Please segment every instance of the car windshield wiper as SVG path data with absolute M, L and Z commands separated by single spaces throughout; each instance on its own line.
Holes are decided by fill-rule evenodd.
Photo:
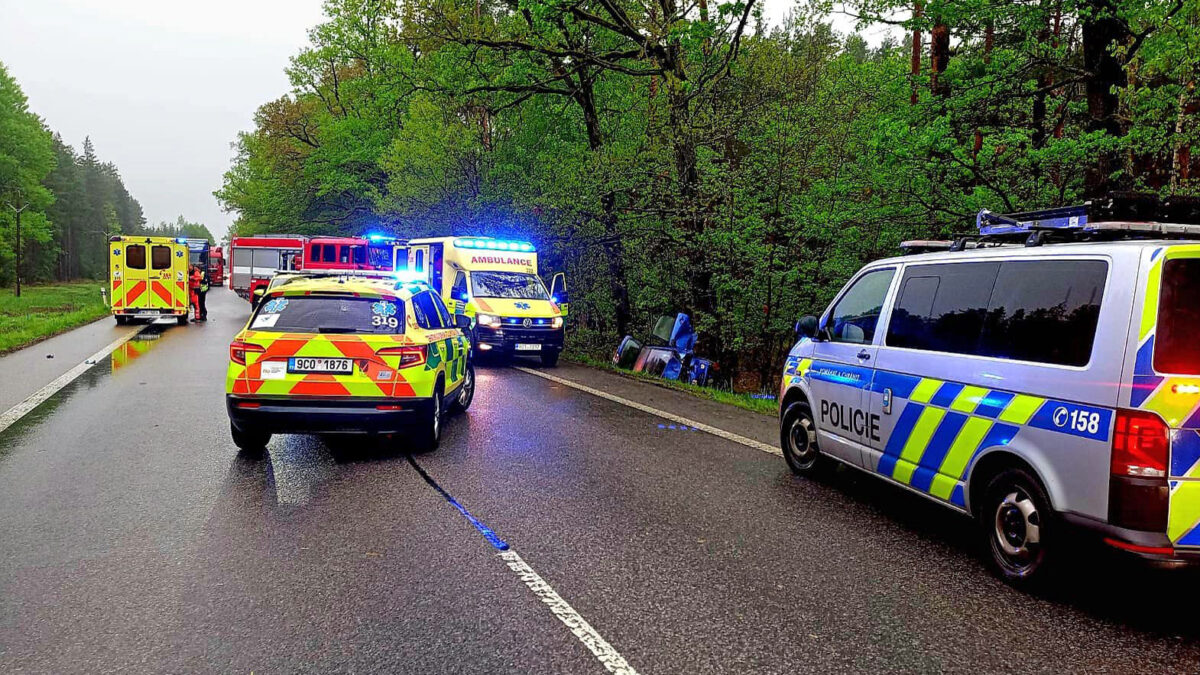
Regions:
M 357 329 L 352 327 L 338 326 L 318 326 L 318 333 L 352 333 L 357 332 Z

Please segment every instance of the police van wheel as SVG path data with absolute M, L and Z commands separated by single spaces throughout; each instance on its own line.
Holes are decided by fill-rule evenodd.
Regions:
M 991 567 L 1005 581 L 1015 586 L 1030 587 L 1041 584 L 1048 576 L 1047 568 L 1054 559 L 1053 545 L 1056 534 L 1050 502 L 1038 480 L 1023 469 L 1013 468 L 1003 471 L 989 481 L 979 513 L 980 526 L 987 543 L 986 549 Z
M 456 413 L 461 413 L 466 411 L 470 406 L 473 399 L 475 388 L 475 375 L 473 365 L 468 363 L 462 384 L 459 389 L 451 406 L 451 412 Z
M 430 407 L 414 433 L 414 445 L 418 451 L 428 451 L 436 448 L 440 440 L 443 411 L 442 402 L 443 394 L 440 380 L 435 388 Z
M 811 409 L 808 403 L 801 401 L 790 404 L 784 414 L 781 426 L 781 446 L 784 458 L 793 473 L 804 476 L 816 475 L 828 465 L 829 459 L 820 452 L 817 442 L 816 428 Z
M 240 430 L 235 426 L 231 425 L 231 435 L 235 445 L 243 452 L 249 454 L 261 454 L 265 449 L 271 438 L 271 433 L 252 432 Z

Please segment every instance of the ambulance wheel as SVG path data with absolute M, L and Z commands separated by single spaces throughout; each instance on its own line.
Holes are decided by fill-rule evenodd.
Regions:
M 416 428 L 413 435 L 414 445 L 418 451 L 428 451 L 436 449 L 440 440 L 443 411 L 443 386 L 440 379 L 435 388 L 430 407 Z
M 781 447 L 784 458 L 792 472 L 798 475 L 809 477 L 817 475 L 829 465 L 830 459 L 819 451 L 816 428 L 810 405 L 804 401 L 798 401 L 789 405 L 783 416 L 781 426 Z
M 472 403 L 475 390 L 475 375 L 473 365 L 468 362 L 463 381 L 450 408 L 452 413 L 460 413 L 465 412 Z
M 541 364 L 545 367 L 556 367 L 559 358 L 560 352 L 556 351 L 543 351 L 541 355 Z
M 129 324 L 129 317 L 124 315 L 114 315 L 117 325 L 123 326 Z
M 188 318 L 186 314 L 177 317 L 177 324 L 181 326 L 186 326 L 188 323 Z
M 978 514 L 981 532 L 986 540 L 986 550 L 991 567 L 1005 581 L 1013 586 L 1029 588 L 1045 583 L 1057 554 L 1053 547 L 1057 533 L 1050 502 L 1039 481 L 1026 470 L 1014 467 L 1000 472 L 988 482 Z
M 234 444 L 243 452 L 247 454 L 261 454 L 265 449 L 271 438 L 271 434 L 267 433 L 243 431 L 239 429 L 231 424 L 231 434 Z

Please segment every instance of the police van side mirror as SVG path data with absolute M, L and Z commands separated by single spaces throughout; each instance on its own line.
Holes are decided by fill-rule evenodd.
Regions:
M 797 321 L 795 325 L 795 336 L 797 340 L 804 338 L 808 338 L 815 341 L 819 340 L 819 322 L 816 316 L 806 315 Z

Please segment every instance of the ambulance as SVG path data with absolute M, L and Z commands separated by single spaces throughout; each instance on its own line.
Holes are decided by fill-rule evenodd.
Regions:
M 467 410 L 476 390 L 468 343 L 461 329 L 468 327 L 466 316 L 452 317 L 439 296 L 423 282 L 361 272 L 295 272 L 277 276 L 246 324 L 230 345 L 226 382 L 227 406 L 234 444 L 247 453 L 260 453 L 273 434 L 401 434 L 420 447 L 433 448 L 439 440 L 444 416 Z
M 187 325 L 189 306 L 189 293 L 187 279 L 189 260 L 189 246 L 186 239 L 165 237 L 121 236 L 112 236 L 109 241 L 111 308 L 117 324 L 124 325 L 135 319 L 154 319 L 174 316 L 180 325 Z
M 820 318 L 807 316 L 797 323 L 798 341 L 787 358 L 780 394 L 781 449 L 790 469 L 807 477 L 837 462 L 872 474 L 974 520 L 987 561 L 1003 580 L 1018 586 L 1044 583 L 1065 560 L 1077 532 L 1115 550 L 1168 566 L 1200 562 L 1200 342 L 1200 202 L 1125 195 L 1074 207 L 1009 215 L 980 213 L 977 235 L 943 243 L 922 242 L 908 247 L 917 253 L 870 263 L 853 276 Z
M 565 274 L 555 274 L 549 291 L 538 275 L 536 248 L 529 242 L 499 240 L 488 237 L 443 237 L 411 240 L 396 247 L 393 268 L 421 275 L 439 292 L 452 313 L 471 318 L 471 344 L 483 354 L 538 356 L 544 366 L 556 365 L 564 344 L 564 320 L 568 301 Z

